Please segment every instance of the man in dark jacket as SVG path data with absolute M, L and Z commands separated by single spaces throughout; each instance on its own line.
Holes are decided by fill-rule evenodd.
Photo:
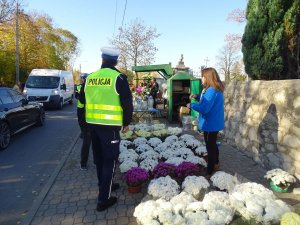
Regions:
M 153 108 L 157 109 L 156 108 L 157 103 L 156 102 L 157 94 L 159 90 L 159 86 L 157 82 L 156 83 L 156 78 L 152 78 L 151 82 L 150 86 L 151 84 L 150 95 L 152 96 L 153 100 Z
M 112 182 L 115 168 L 119 153 L 120 136 L 119 134 L 120 130 L 124 133 L 128 131 L 128 127 L 132 119 L 133 109 L 132 97 L 127 80 L 127 77 L 119 72 L 115 67 L 117 64 L 117 60 L 120 53 L 117 49 L 107 47 L 101 49 L 102 53 L 102 64 L 101 69 L 89 75 L 84 86 L 84 90 L 80 91 L 79 100 L 85 104 L 86 108 L 86 121 L 89 125 L 91 134 L 95 158 L 94 160 L 96 165 L 99 189 L 97 211 L 102 211 L 117 203 L 117 198 L 110 195 L 113 190 L 118 188 L 120 186 Z

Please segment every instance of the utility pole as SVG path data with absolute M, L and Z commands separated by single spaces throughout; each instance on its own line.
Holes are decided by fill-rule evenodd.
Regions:
M 206 63 L 205 67 L 207 67 L 207 64 L 209 60 L 207 56 L 205 60 L 204 60 Z
M 16 85 L 19 81 L 19 5 L 18 0 L 17 0 L 16 5 L 17 3 L 16 8 Z

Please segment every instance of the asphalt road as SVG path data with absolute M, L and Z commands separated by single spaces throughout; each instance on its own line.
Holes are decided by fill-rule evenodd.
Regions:
M 76 108 L 76 104 L 71 105 L 65 104 L 62 110 L 46 110 L 46 124 L 42 127 L 38 127 L 34 126 L 14 136 L 9 147 L 5 150 L 0 152 L 0 225 L 14 225 L 19 223 L 24 218 L 55 169 L 59 165 L 60 161 L 66 153 L 73 141 L 79 133 L 79 127 L 77 121 Z

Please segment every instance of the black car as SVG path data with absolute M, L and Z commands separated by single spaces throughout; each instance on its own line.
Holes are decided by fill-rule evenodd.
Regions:
M 10 88 L 4 87 L 0 87 L 0 150 L 7 148 L 10 142 L 11 136 L 12 135 L 17 133 L 35 124 L 39 126 L 43 126 L 45 119 L 45 114 L 44 109 L 42 104 L 36 102 L 32 102 L 26 99 L 21 93 Z

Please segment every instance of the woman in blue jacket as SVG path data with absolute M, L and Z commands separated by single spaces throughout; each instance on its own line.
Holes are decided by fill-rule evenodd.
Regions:
M 202 70 L 201 77 L 202 83 L 204 87 L 204 90 L 201 95 L 191 95 L 190 97 L 195 99 L 200 103 L 194 103 L 188 104 L 188 107 L 198 112 L 199 112 L 199 130 L 204 131 L 204 137 L 206 145 L 208 156 L 207 176 L 210 177 L 214 171 L 219 168 L 219 152 L 217 144 L 216 144 L 218 132 L 224 129 L 224 97 L 223 93 L 224 89 L 224 86 L 220 80 L 219 76 L 217 72 L 214 68 L 206 68 Z

